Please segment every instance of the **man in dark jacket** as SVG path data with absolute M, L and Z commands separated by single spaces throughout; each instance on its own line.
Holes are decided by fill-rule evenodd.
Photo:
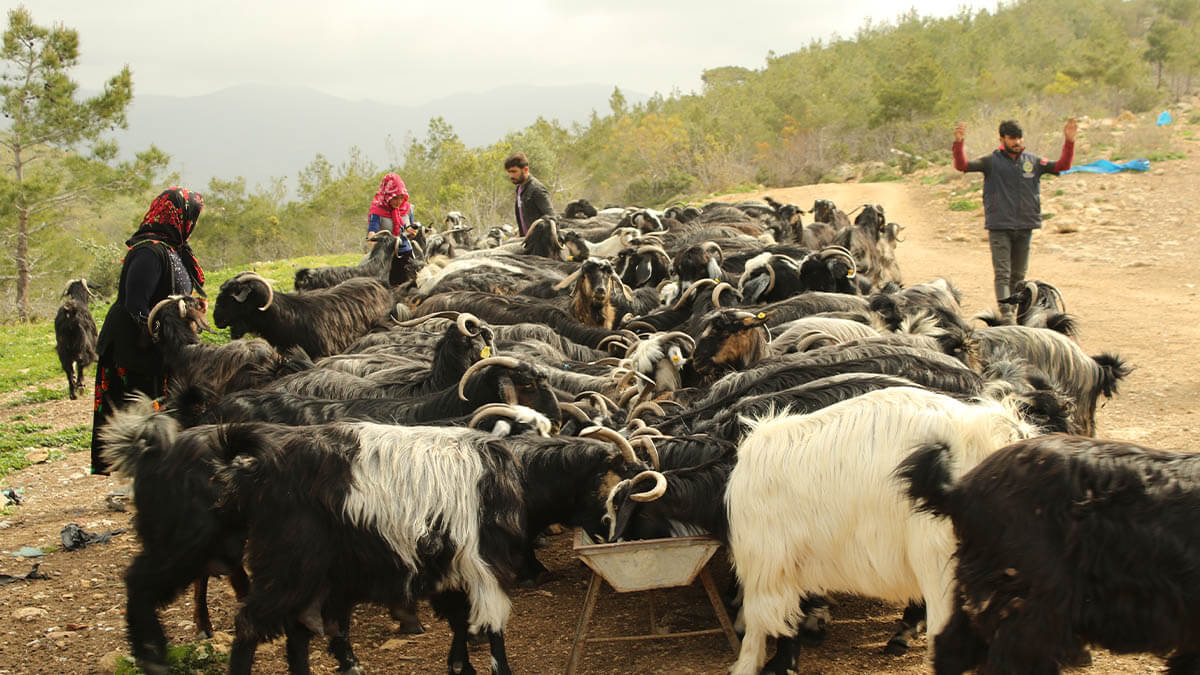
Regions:
M 525 237 L 531 224 L 541 217 L 553 215 L 554 211 L 551 205 L 546 187 L 530 174 L 528 159 L 524 153 L 516 152 L 505 160 L 504 166 L 511 180 L 516 186 L 515 215 L 520 234 Z
M 1072 160 L 1077 127 L 1075 118 L 1070 118 L 1064 128 L 1064 142 L 1059 159 L 1053 163 L 1026 151 L 1023 142 L 1023 131 L 1016 121 L 1009 120 L 1002 122 L 999 128 L 1001 146 L 990 154 L 968 162 L 964 150 L 965 124 L 960 122 L 955 129 L 953 151 L 955 169 L 965 172 L 978 171 L 984 174 L 983 201 L 994 272 L 994 288 L 997 300 L 1009 297 L 1014 287 L 1024 279 L 1028 266 L 1030 243 L 1033 230 L 1041 227 L 1040 178 L 1047 173 L 1056 175 L 1070 168 Z M 1001 304 L 1002 317 L 1011 322 L 1015 316 L 1014 305 Z

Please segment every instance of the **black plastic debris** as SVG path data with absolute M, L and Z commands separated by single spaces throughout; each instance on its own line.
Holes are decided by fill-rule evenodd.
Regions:
M 5 488 L 2 493 L 6 501 L 5 506 L 19 506 L 22 502 L 20 495 L 12 488 Z
M 81 549 L 93 544 L 106 543 L 115 535 L 125 532 L 124 528 L 109 531 L 101 533 L 89 533 L 74 522 L 64 527 L 60 534 L 64 550 L 71 551 Z
M 20 581 L 33 580 L 42 580 L 49 579 L 49 576 L 39 571 L 40 563 L 33 565 L 31 571 L 27 574 L 23 576 L 16 576 L 0 573 L 0 586 L 3 586 Z

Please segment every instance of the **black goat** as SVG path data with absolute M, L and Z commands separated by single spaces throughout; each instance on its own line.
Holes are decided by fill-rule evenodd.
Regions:
M 217 429 L 209 426 L 180 433 L 178 422 L 168 414 L 156 413 L 150 400 L 142 397 L 116 413 L 102 431 L 106 457 L 114 473 L 133 480 L 134 525 L 143 547 L 125 573 L 127 604 L 125 616 L 132 655 L 143 670 L 156 675 L 166 675 L 166 637 L 155 610 L 171 601 L 192 583 L 197 582 L 194 611 L 197 628 L 211 634 L 204 591 L 209 574 L 228 574 L 239 598 L 247 594 L 249 583 L 241 564 L 244 529 L 223 519 L 215 509 L 220 490 L 213 482 L 214 471 L 224 458 L 218 453 Z
M 356 266 L 331 266 L 315 268 L 302 268 L 295 271 L 294 286 L 297 291 L 304 291 L 331 287 L 349 279 L 359 277 L 367 277 L 376 278 L 386 283 L 389 277 L 391 266 L 399 244 L 399 239 L 387 231 L 380 231 L 371 234 L 368 239 L 375 242 L 369 254 Z
M 494 325 L 508 325 L 520 323 L 539 323 L 549 326 L 576 343 L 595 348 L 606 338 L 620 332 L 599 327 L 587 326 L 574 319 L 566 312 L 552 305 L 536 299 L 517 296 L 507 297 L 492 294 L 467 291 L 440 293 L 421 304 L 413 311 L 417 316 L 442 311 L 464 311 L 469 312 Z
M 503 635 L 511 607 L 500 583 L 515 576 L 532 537 L 531 514 L 552 510 L 570 523 L 578 512 L 598 509 L 602 481 L 613 472 L 629 475 L 629 459 L 605 444 L 590 444 L 586 451 L 532 453 L 527 450 L 510 451 L 505 442 L 471 430 L 348 424 L 309 428 L 281 434 L 249 428 L 241 432 L 236 456 L 221 477 L 226 490 L 226 508 L 248 519 L 247 561 L 254 583 L 237 617 L 238 631 L 231 652 L 230 673 L 249 673 L 257 643 L 285 632 L 288 637 L 288 664 L 292 672 L 307 672 L 307 644 L 314 632 L 332 631 L 344 637 L 354 605 L 368 601 L 402 605 L 428 596 L 436 612 L 447 618 L 454 633 L 448 659 L 449 672 L 472 673 L 467 649 L 468 627 L 476 627 L 489 639 L 493 673 L 509 673 Z
M 283 361 L 276 349 L 263 339 L 237 340 L 221 345 L 201 342 L 197 334 L 208 328 L 203 307 L 196 298 L 176 295 L 162 300 L 152 308 L 147 318 L 147 328 L 153 340 L 159 344 L 171 373 L 172 387 L 186 387 L 194 383 L 202 384 L 218 396 L 231 391 L 261 386 L 275 377 Z M 306 358 L 298 354 L 292 356 Z
M 587 200 L 581 198 L 568 203 L 564 212 L 563 217 L 567 219 L 571 219 L 590 218 L 595 217 L 598 213 L 597 209 Z
M 340 352 L 387 318 L 393 307 L 393 298 L 386 284 L 378 279 L 353 278 L 331 288 L 301 293 L 275 293 L 268 282 L 256 273 L 243 272 L 223 283 L 215 304 L 213 319 L 218 328 L 230 327 L 231 338 L 238 339 L 248 332 L 259 335 L 280 350 L 299 345 L 314 359 Z
M 1000 449 L 955 482 L 945 446 L 928 445 L 909 456 L 896 471 L 919 509 L 952 519 L 957 540 L 954 610 L 947 625 L 933 640 L 933 664 L 936 673 L 956 674 L 973 669 L 995 673 L 1058 673 L 1062 665 L 1073 661 L 1087 643 L 1119 652 L 1169 653 L 1166 672 L 1180 674 L 1200 671 L 1200 531 L 1194 515 L 1200 510 L 1200 455 L 1150 449 L 1123 442 L 1055 435 L 1021 441 Z
M 67 298 L 58 309 L 54 322 L 56 341 L 56 350 L 61 366 L 67 377 L 69 397 L 73 400 L 85 390 L 84 377 L 84 369 L 89 365 L 96 362 L 97 328 L 88 306 L 92 291 L 97 288 L 89 285 L 86 280 L 81 278 L 70 282 L 62 295 Z
M 412 394 L 409 383 L 383 385 L 335 371 L 326 371 L 293 385 L 286 377 L 274 383 L 271 390 L 237 392 L 212 405 L 201 420 L 205 422 L 225 422 L 263 420 L 293 425 L 316 424 L 344 419 L 370 420 L 392 424 L 413 424 L 469 416 L 480 406 L 491 403 L 525 406 L 546 416 L 556 429 L 561 418 L 558 403 L 542 369 L 507 356 L 485 358 L 470 366 L 455 385 L 439 391 Z M 408 392 L 409 398 L 398 398 Z

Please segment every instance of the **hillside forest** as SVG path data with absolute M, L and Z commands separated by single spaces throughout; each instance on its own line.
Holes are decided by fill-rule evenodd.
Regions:
M 366 209 L 383 173 L 396 170 L 408 185 L 419 221 L 436 227 L 454 209 L 480 230 L 512 220 L 512 186 L 502 168 L 503 159 L 516 149 L 528 154 L 534 174 L 550 188 L 556 208 L 583 196 L 594 204 L 660 207 L 751 186 L 778 187 L 824 182 L 892 180 L 931 163 L 948 164 L 953 125 L 960 120 L 968 123 L 967 146 L 978 149 L 992 145 L 999 119 L 1021 119 L 1031 151 L 1054 156 L 1065 117 L 1107 117 L 1165 109 L 1200 86 L 1200 0 L 1024 0 L 944 18 L 922 17 L 915 9 L 885 23 L 865 22 L 853 36 L 832 35 L 782 54 L 768 52 L 763 68 L 717 67 L 703 71 L 703 91 L 659 93 L 634 106 L 614 87 L 607 110 L 595 111 L 586 123 L 569 125 L 543 118 L 484 147 L 468 147 L 442 118 L 431 119 L 424 134 L 391 149 L 392 165 L 376 166 L 356 147 L 338 164 L 319 154 L 294 174 L 251 186 L 230 166 L 229 176 L 200 187 L 206 206 L 191 243 L 204 265 L 215 269 L 286 257 L 362 250 Z M 175 182 L 170 158 L 152 146 L 123 161 L 105 133 L 125 125 L 124 112 L 134 92 L 128 68 L 112 77 L 98 96 L 80 101 L 69 71 L 78 61 L 79 35 L 19 8 L 10 11 L 0 58 L 0 93 L 7 124 L 0 134 L 0 322 L 51 317 L 67 280 L 83 276 L 113 291 L 124 245 L 154 193 Z M 1159 146 L 1149 133 L 1091 140 L 1089 154 L 1076 160 L 1133 158 Z

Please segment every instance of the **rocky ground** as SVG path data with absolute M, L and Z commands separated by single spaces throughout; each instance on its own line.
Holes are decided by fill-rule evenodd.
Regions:
M 1118 395 L 1098 411 L 1099 435 L 1173 449 L 1191 450 L 1196 429 L 1200 376 L 1195 365 L 1200 329 L 1191 312 L 1196 310 L 1198 276 L 1191 261 L 1200 258 L 1193 204 L 1200 181 L 1200 162 L 1196 158 L 1156 162 L 1151 172 L 1110 175 L 1073 174 L 1043 184 L 1044 210 L 1055 215 L 1034 238 L 1030 276 L 1057 284 L 1082 326 L 1081 342 L 1088 352 L 1115 351 L 1136 367 Z M 72 522 L 93 533 L 131 527 L 131 514 L 109 510 L 103 497 L 117 485 L 112 479 L 87 475 L 88 456 L 77 453 L 6 476 L 0 486 L 20 489 L 25 500 L 0 518 L 0 573 L 25 576 L 35 562 L 49 578 L 0 586 L 0 673 L 112 673 L 117 656 L 128 652 L 123 633 L 123 570 L 139 547 L 131 531 L 75 552 L 61 551 L 60 530 Z M 970 313 L 990 307 L 991 271 L 980 211 L 951 211 L 948 204 L 971 186 L 971 179 L 943 169 L 931 169 L 898 183 L 809 185 L 747 194 L 807 205 L 817 198 L 831 199 L 846 210 L 863 203 L 883 204 L 890 219 L 906 226 L 897 255 L 908 283 L 948 277 L 964 292 L 964 306 Z M 573 558 L 569 533 L 553 537 L 540 555 L 555 577 L 538 589 L 513 591 L 514 612 L 507 637 L 510 659 L 516 673 L 558 673 L 565 667 L 588 578 L 587 570 Z M 828 643 L 802 652 L 799 671 L 806 673 L 926 672 L 921 647 L 904 657 L 885 657 L 880 651 L 900 614 L 900 608 L 868 599 L 840 597 Z M 721 637 L 711 636 L 587 647 L 581 673 L 723 673 L 733 658 Z M 357 612 L 353 635 L 359 657 L 370 673 L 440 672 L 448 644 L 448 633 L 424 606 L 421 615 L 430 632 L 419 636 L 400 635 L 383 611 L 370 606 Z M 593 632 L 612 635 L 650 632 L 648 607 L 656 607 L 659 626 L 672 631 L 703 629 L 716 625 L 702 592 L 695 588 L 633 595 L 602 593 Z M 0 406 L 0 415 L 28 413 L 61 427 L 90 422 L 90 401 L 59 401 L 28 406 Z M 1161 670 L 1161 659 L 1146 655 L 1115 656 L 1098 650 L 1091 672 L 1140 673 Z M 215 581 L 209 591 L 219 650 L 227 648 L 235 604 L 226 583 Z M 164 625 L 174 643 L 195 641 L 189 593 L 161 611 Z M 262 647 L 256 672 L 284 672 L 281 645 Z M 1110 134 L 1122 124 L 1109 121 L 1084 124 L 1078 161 L 1090 161 L 1086 148 L 1089 132 Z M 314 648 L 314 671 L 334 672 L 333 660 Z M 11 555 L 23 546 L 45 548 L 45 556 L 32 560 Z M 1193 157 L 1200 157 L 1200 143 L 1180 136 L 1176 144 Z M 486 649 L 474 651 L 475 666 L 486 670 Z M 720 584 L 729 574 L 720 560 L 713 568 Z M 1051 156 L 1058 148 L 1039 148 Z M 1140 122 L 1126 124 L 1131 134 Z

